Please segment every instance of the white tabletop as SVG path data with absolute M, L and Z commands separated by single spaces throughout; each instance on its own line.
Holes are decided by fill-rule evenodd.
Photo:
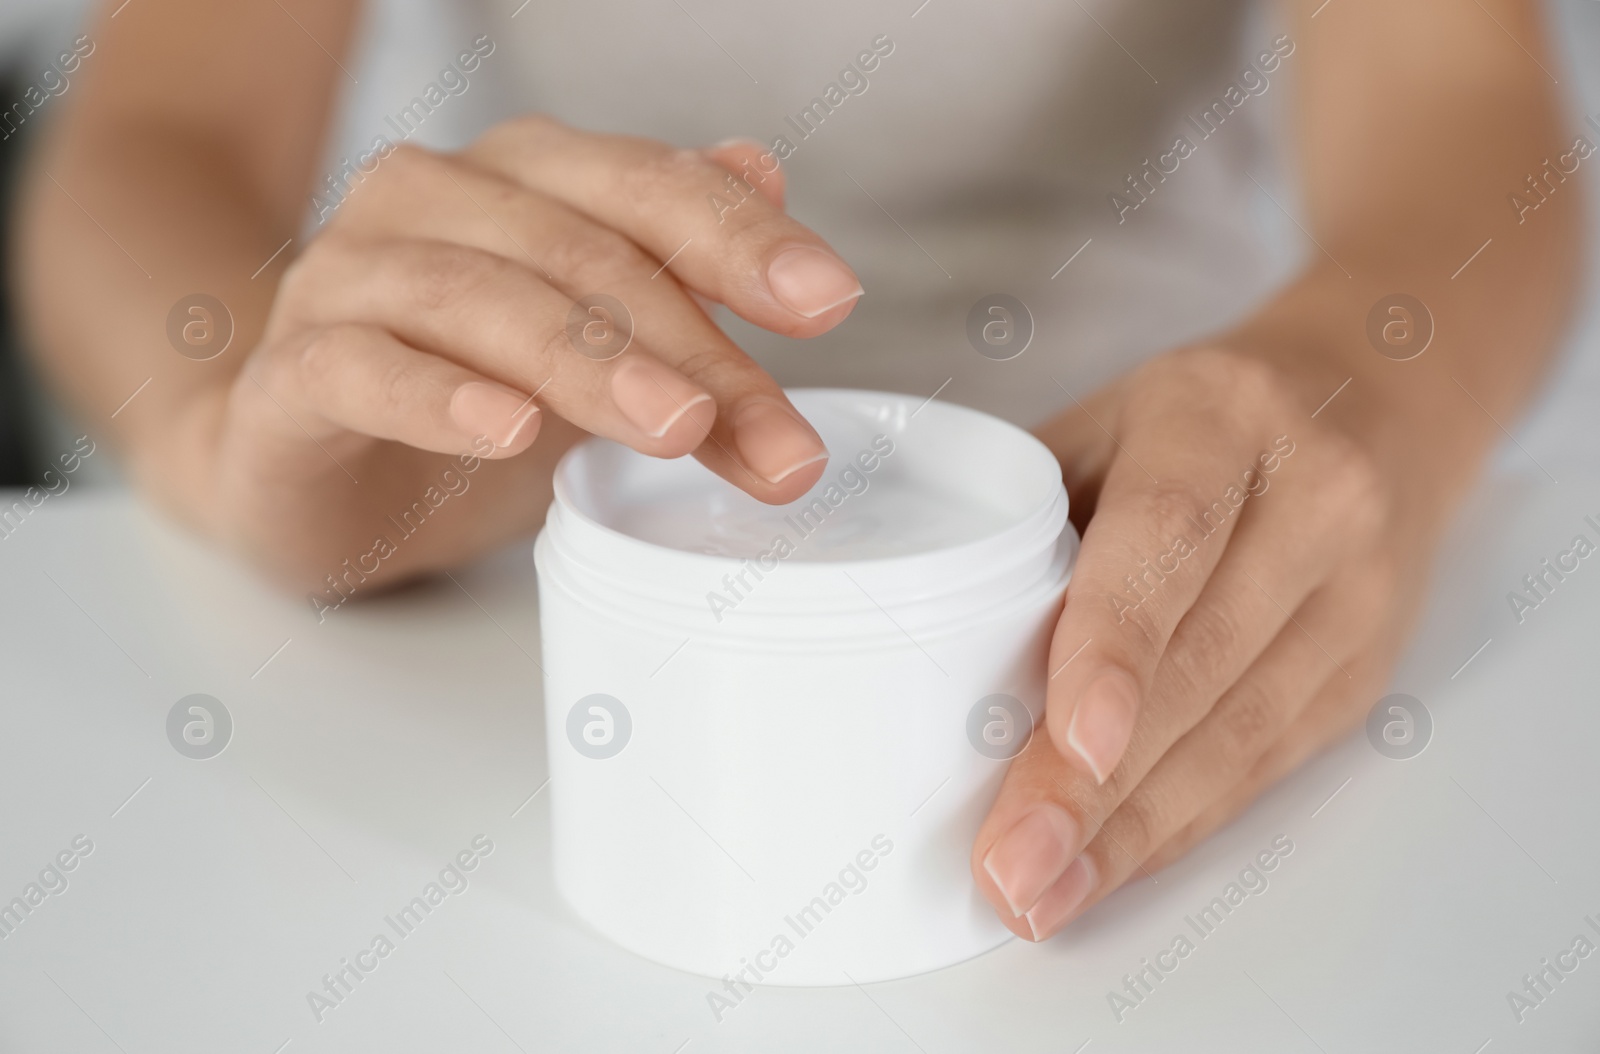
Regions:
M 640 960 L 589 932 L 564 909 L 550 883 L 535 589 L 528 543 L 440 581 L 316 618 L 306 600 L 276 595 L 120 493 L 79 489 L 48 501 L 0 544 L 0 911 L 63 852 L 74 867 L 0 942 L 0 1052 L 600 1051 L 837 1051 L 1529 1052 L 1593 1051 L 1600 1032 L 1600 954 L 1581 959 L 1520 1022 L 1506 996 L 1585 935 L 1600 946 L 1600 646 L 1600 557 L 1585 560 L 1518 624 L 1506 593 L 1582 534 L 1600 543 L 1600 484 L 1501 477 L 1482 488 L 1441 559 L 1432 605 L 1394 685 L 1424 702 L 1434 721 L 1431 743 L 1409 761 L 1382 757 L 1360 732 L 1279 786 L 1237 822 L 1164 874 L 1128 887 L 1043 947 L 1015 941 L 982 958 L 928 976 L 859 988 L 758 990 L 717 1022 L 706 1004 L 713 983 Z M 205 761 L 182 756 L 167 738 L 168 711 L 191 692 L 222 699 L 234 725 L 225 751 Z M 1214 933 L 1202 938 L 1186 923 L 1281 834 L 1295 849 Z M 402 939 L 385 923 L 480 834 L 493 843 L 455 893 Z M 1183 932 L 1196 948 L 1119 1022 L 1107 996 Z M 318 1021 L 306 996 L 383 932 L 396 946 Z

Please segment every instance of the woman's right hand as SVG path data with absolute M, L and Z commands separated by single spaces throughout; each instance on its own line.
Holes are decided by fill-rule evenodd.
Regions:
M 655 457 L 694 455 L 711 470 L 761 500 L 781 504 L 806 492 L 823 470 L 827 450 L 773 380 L 722 333 L 695 298 L 722 304 L 755 325 L 795 338 L 822 334 L 847 316 L 862 290 L 855 275 L 819 236 L 783 213 L 783 175 L 758 144 L 738 140 L 709 150 L 685 150 L 646 140 L 582 132 L 536 115 L 502 123 L 460 154 L 439 154 L 408 146 L 364 158 L 370 174 L 350 178 L 351 193 L 281 279 L 263 334 L 229 391 L 216 467 L 224 496 L 222 533 L 301 577 L 299 551 L 337 554 L 340 541 L 304 538 L 285 546 L 285 502 L 309 510 L 308 493 L 347 494 L 345 520 L 409 497 L 451 454 L 511 458 L 533 446 L 545 413 Z M 401 571 L 451 564 L 532 524 L 506 522 L 464 528 L 394 564 Z M 485 502 L 476 515 L 528 517 L 526 502 Z M 604 307 L 587 310 L 578 302 L 597 293 L 623 304 L 632 327 Z M 362 526 L 321 523 L 307 528 L 362 539 Z

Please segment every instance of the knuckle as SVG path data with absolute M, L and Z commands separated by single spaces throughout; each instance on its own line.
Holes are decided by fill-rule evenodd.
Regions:
M 1109 587 L 1126 593 L 1127 577 L 1133 578 L 1133 591 L 1146 598 L 1161 598 L 1166 578 L 1186 575 L 1185 561 L 1180 559 L 1175 566 L 1165 560 L 1164 555 L 1178 544 L 1177 539 L 1193 537 L 1197 522 L 1209 509 L 1196 490 L 1184 484 L 1163 481 L 1130 494 L 1124 499 L 1122 511 L 1130 523 L 1138 524 L 1137 537 L 1128 539 L 1129 546 L 1122 557 L 1127 574 Z M 1147 606 L 1141 601 L 1134 610 L 1145 610 Z M 1149 607 L 1160 608 L 1160 599 Z
M 1232 376 L 1237 364 L 1237 357 L 1234 353 L 1214 346 L 1204 345 L 1181 348 L 1173 352 L 1163 364 L 1159 359 L 1151 363 L 1153 367 L 1167 366 L 1188 381 L 1201 383 L 1208 387 L 1225 382 Z
M 1228 702 L 1216 715 L 1219 725 L 1216 761 L 1223 770 L 1242 773 L 1248 770 L 1256 758 L 1280 728 L 1281 704 L 1267 693 L 1261 685 L 1252 680 L 1239 682 L 1230 692 Z
M 766 246 L 795 239 L 795 220 L 779 210 L 760 207 L 761 196 L 753 190 L 747 192 L 740 188 L 736 192 L 747 195 L 745 199 L 758 203 L 758 207 L 743 207 L 725 214 L 726 223 L 722 225 L 727 231 L 726 237 L 737 245 L 750 246 L 752 253 Z M 719 183 L 719 187 L 725 194 L 734 192 Z
M 460 306 L 463 300 L 493 283 L 501 277 L 504 268 L 499 259 L 490 254 L 464 246 L 447 243 L 429 243 L 413 256 L 409 266 L 412 292 L 420 306 L 430 311 L 442 311 Z
M 412 408 L 412 402 L 406 395 L 413 387 L 414 375 L 403 360 L 392 358 L 378 370 L 378 375 L 369 381 L 371 395 L 375 400 L 381 414 L 387 418 L 398 420 Z
M 544 333 L 539 343 L 539 349 L 526 368 L 526 378 L 531 380 L 540 369 L 548 371 L 553 375 L 560 375 L 563 364 L 571 364 L 575 358 L 581 362 L 583 357 L 572 341 L 565 326 L 557 324 L 549 327 Z M 534 381 L 535 386 L 544 382 Z M 558 378 L 557 385 L 562 383 Z
M 621 191 L 625 199 L 642 211 L 655 211 L 661 198 L 688 193 L 700 188 L 709 193 L 720 184 L 715 167 L 698 152 L 656 146 L 644 152 L 636 162 L 623 166 L 618 176 Z
M 1165 644 L 1167 633 L 1153 607 L 1142 600 L 1138 605 L 1123 607 L 1118 610 L 1117 625 L 1124 628 L 1125 635 L 1130 638 L 1122 649 L 1133 654 L 1153 657 L 1159 655 Z M 1124 664 L 1136 668 L 1144 663 L 1127 662 L 1124 658 Z
M 1341 529 L 1364 541 L 1376 534 L 1387 520 L 1391 509 L 1391 499 L 1376 461 L 1368 451 L 1353 439 L 1331 430 L 1318 437 L 1317 489 L 1324 503 L 1341 512 Z
M 566 128 L 561 122 L 545 113 L 533 112 L 517 115 L 494 125 L 477 138 L 463 154 L 470 159 L 489 162 L 497 161 L 514 162 L 538 159 L 547 149 L 551 139 Z
M 1287 405 L 1290 401 L 1286 384 L 1278 370 L 1259 359 L 1233 352 L 1218 352 L 1220 378 L 1247 404 L 1267 406 L 1276 409 Z
M 384 143 L 353 159 L 342 158 L 340 167 L 312 202 L 324 218 L 323 232 L 381 232 L 406 228 L 421 209 L 437 209 L 441 194 L 459 194 L 452 182 L 464 167 L 460 155 L 437 151 L 406 140 L 397 144 Z
M 288 263 L 279 279 L 273 302 L 274 316 L 301 302 L 308 288 L 315 286 L 310 277 L 316 266 L 321 243 L 325 240 L 325 236 L 315 240 L 306 250 Z
M 310 241 L 306 248 L 289 262 L 279 280 L 275 298 L 275 307 L 302 304 L 326 287 L 325 276 L 339 272 L 350 247 L 343 236 L 336 230 L 326 230 Z
M 1234 653 L 1244 637 L 1242 633 L 1244 622 L 1242 615 L 1232 604 L 1220 600 L 1196 606 L 1184 619 L 1182 633 L 1184 640 L 1182 647 L 1169 649 L 1167 656 L 1184 682 L 1183 698 L 1199 702 L 1214 695 L 1225 656 Z
M 301 364 L 304 334 L 294 338 L 262 342 L 252 354 L 246 369 L 242 370 L 235 380 L 235 393 L 244 392 L 247 398 L 256 398 L 256 384 L 271 392 L 283 392 L 299 386 L 303 375 Z
M 1215 393 L 1255 419 L 1275 419 L 1285 410 L 1296 405 L 1295 397 L 1287 382 L 1278 369 L 1258 358 L 1225 348 L 1197 347 L 1180 350 L 1172 358 L 1183 376 L 1202 390 Z
M 1229 353 L 1226 377 L 1231 389 L 1241 403 L 1271 412 L 1279 412 L 1292 406 L 1294 401 L 1286 380 L 1277 369 L 1255 358 Z
M 426 170 L 434 168 L 443 156 L 414 142 L 404 141 L 394 146 L 387 160 L 391 169 L 400 173 L 406 173 L 420 169 Z
M 522 145 L 531 143 L 565 127 L 560 121 L 547 113 L 534 111 L 520 114 L 495 124 L 479 138 L 478 143 L 492 147 L 510 144 Z
M 1136 499 L 1139 506 L 1136 511 L 1140 514 L 1142 521 L 1148 523 L 1156 539 L 1167 539 L 1175 532 L 1180 531 L 1199 510 L 1199 502 L 1193 490 L 1185 486 L 1169 482 L 1162 482 L 1142 491 Z
M 1131 865 L 1136 867 L 1147 851 L 1155 846 L 1162 826 L 1162 809 L 1152 789 L 1145 787 L 1123 800 L 1105 826 L 1114 830 L 1114 841 L 1108 838 L 1102 855 L 1115 855 L 1132 858 Z
M 566 127 L 563 123 L 550 114 L 540 111 L 530 111 L 516 116 L 500 123 L 496 128 L 505 134 L 515 135 L 524 138 L 554 131 Z
M 761 382 L 751 374 L 763 376 L 758 369 L 754 369 L 737 353 L 731 353 L 719 347 L 702 347 L 672 364 L 680 373 L 711 391 L 735 391 L 752 387 Z M 771 381 L 763 387 L 772 387 Z
M 370 223 L 407 202 L 413 202 L 421 195 L 437 195 L 441 173 L 448 171 L 449 160 L 443 155 L 411 142 L 401 142 L 390 150 L 377 170 L 355 187 L 347 204 L 334 213 L 329 225 L 348 226 Z
M 1195 650 L 1208 658 L 1223 654 L 1243 638 L 1244 620 L 1242 614 L 1231 603 L 1220 601 L 1196 607 L 1189 617 L 1190 627 L 1189 631 L 1193 636 Z
M 357 326 L 334 325 L 308 332 L 303 339 L 293 364 L 305 387 L 312 388 L 336 382 L 338 374 L 359 336 Z
M 541 250 L 542 261 L 552 274 L 583 287 L 597 287 L 617 279 L 633 276 L 653 270 L 646 254 L 627 238 L 608 228 L 597 227 L 586 230 L 575 230 L 554 240 Z

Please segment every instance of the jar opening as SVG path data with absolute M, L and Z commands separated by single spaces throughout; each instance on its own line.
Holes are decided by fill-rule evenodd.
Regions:
M 887 393 L 810 389 L 789 392 L 797 407 L 819 431 L 831 457 L 818 483 L 797 501 L 779 507 L 758 501 L 689 458 L 664 462 L 606 440 L 590 440 L 570 453 L 557 474 L 558 495 L 582 518 L 613 533 L 654 547 L 736 560 L 830 563 L 908 557 L 964 546 L 1004 532 L 1049 504 L 1060 483 L 1059 469 L 1043 445 L 1022 430 L 977 411 Z
M 977 411 L 900 394 L 821 389 L 790 392 L 797 407 L 817 426 L 834 457 L 810 494 L 787 507 L 765 506 L 689 459 L 655 460 L 608 441 L 590 440 L 568 453 L 557 470 L 554 503 L 535 552 L 542 588 L 565 590 L 621 620 L 653 621 L 715 635 L 758 633 L 763 636 L 814 639 L 823 632 L 858 636 L 953 625 L 1059 587 L 1076 551 L 1059 466 L 1045 446 L 1024 430 Z

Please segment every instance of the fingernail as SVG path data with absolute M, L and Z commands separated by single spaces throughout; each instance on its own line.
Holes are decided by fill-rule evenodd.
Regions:
M 1035 805 L 1004 835 L 993 845 L 983 860 L 984 868 L 1001 892 L 1014 917 L 1024 915 L 1049 890 L 1068 865 L 1076 849 L 1079 830 L 1077 823 L 1062 807 L 1046 802 Z
M 768 399 L 758 398 L 749 402 L 737 412 L 732 422 L 734 442 L 740 457 L 747 467 L 770 483 L 776 484 L 807 466 L 828 459 L 828 451 L 813 429 L 792 412 Z
M 767 280 L 774 295 L 784 306 L 806 318 L 813 318 L 864 293 L 855 274 L 831 253 L 808 247 L 795 247 L 781 253 L 768 265 Z
M 708 431 L 714 412 L 711 396 L 665 365 L 647 357 L 636 356 L 623 360 L 612 372 L 611 387 L 614 403 L 627 419 L 651 438 L 661 438 L 694 409 L 691 421 Z
M 482 435 L 491 440 L 498 449 L 512 447 L 540 413 L 531 397 L 498 386 L 476 381 L 463 384 L 453 393 L 449 406 L 451 417 L 462 430 L 473 436 Z
M 1095 885 L 1094 868 L 1087 855 L 1079 855 L 1025 915 L 1035 941 L 1044 940 L 1061 928 L 1083 903 Z
M 1130 675 L 1119 669 L 1103 674 L 1089 684 L 1075 708 L 1066 733 L 1067 744 L 1086 764 L 1099 783 L 1103 784 L 1119 762 L 1131 737 L 1138 708 L 1137 688 Z

